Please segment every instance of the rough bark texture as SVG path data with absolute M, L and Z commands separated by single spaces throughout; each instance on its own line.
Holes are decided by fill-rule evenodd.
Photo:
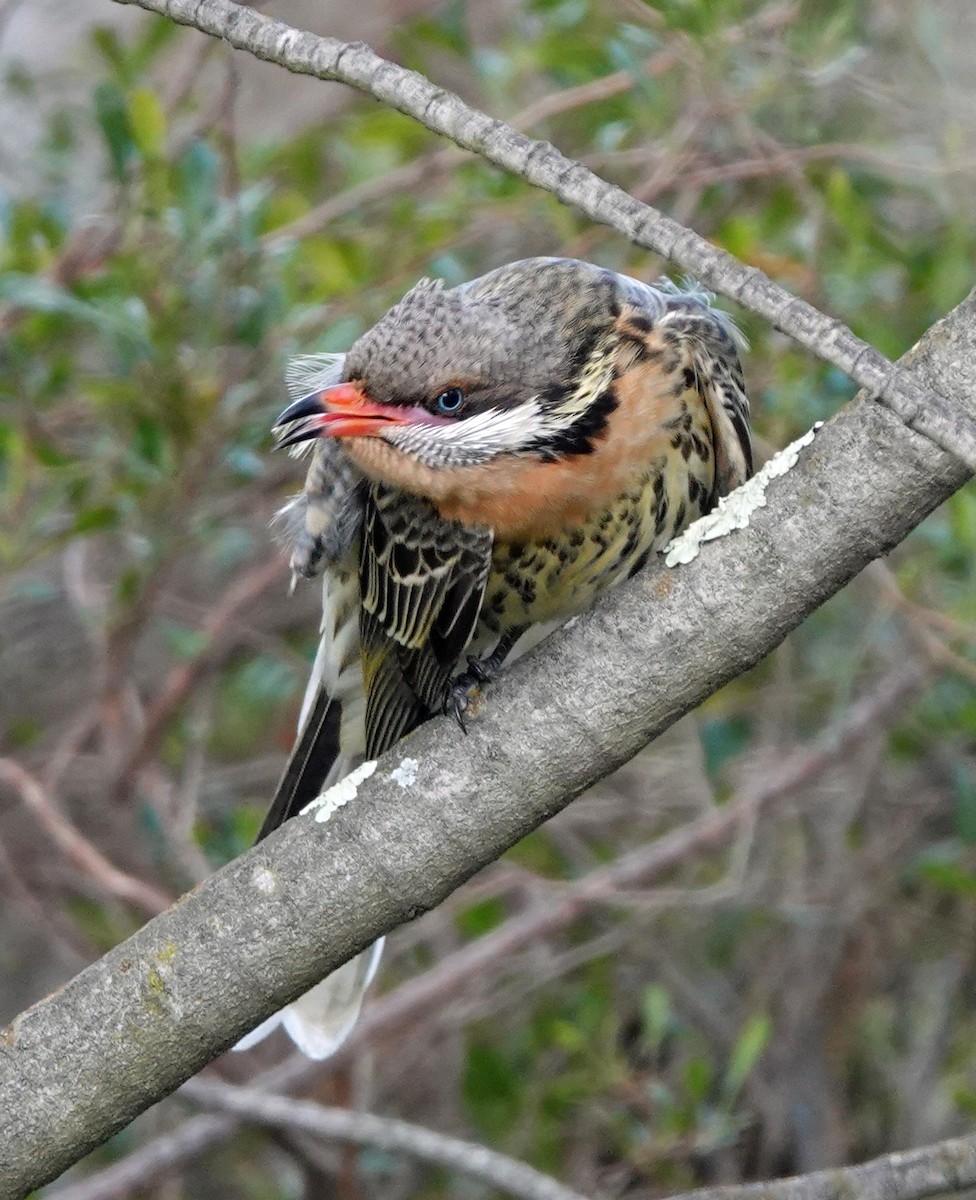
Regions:
M 449 720 L 433 721 L 383 758 L 376 773 L 326 825 L 301 817 L 220 872 L 53 995 L 24 1013 L 0 1037 L 0 1175 L 8 1196 L 18 1196 L 54 1176 L 198 1070 L 247 1030 L 387 930 L 425 911 L 735 675 L 753 664 L 872 559 L 889 550 L 967 478 L 966 468 L 878 405 L 860 397 L 819 432 L 796 468 L 774 483 L 748 528 L 708 544 L 692 564 L 668 571 L 656 564 L 513 669 L 492 690 L 485 714 L 466 739 Z M 976 415 L 976 292 L 931 330 L 904 362 L 920 384 L 953 396 L 963 413 Z M 406 754 L 419 762 L 416 784 L 402 788 L 390 774 Z
M 976 299 L 972 296 L 932 330 L 897 369 L 849 331 L 672 221 L 559 154 L 464 105 L 457 97 L 355 45 L 309 36 L 226 0 L 121 0 L 161 12 L 289 69 L 354 85 L 659 253 L 763 316 L 882 397 L 888 409 L 861 397 L 819 433 L 794 470 L 775 482 L 749 528 L 711 543 L 686 567 L 648 570 L 512 671 L 493 689 L 486 713 L 466 740 L 450 722 L 434 721 L 385 758 L 361 792 L 326 824 L 299 818 L 232 864 L 0 1034 L 0 1191 L 14 1198 L 47 1181 L 190 1076 L 244 1032 L 387 930 L 425 911 L 733 676 L 753 664 L 872 559 L 886 552 L 965 480 L 976 459 Z M 965 1154 L 940 1158 L 939 1146 L 905 1159 L 909 1174 L 954 1187 L 966 1179 Z M 419 763 L 415 784 L 401 787 L 391 773 L 406 754 Z M 744 1191 L 786 1195 L 801 1194 L 803 1180 Z M 805 1194 L 823 1196 L 838 1190 L 829 1183 Z
M 381 58 L 363 43 L 347 43 L 306 33 L 229 0 L 116 0 L 165 15 L 179 23 L 191 26 L 293 72 L 343 82 L 367 93 L 493 163 L 547 191 L 599 223 L 610 226 L 636 244 L 653 249 L 707 285 L 762 316 L 824 360 L 834 364 L 896 412 L 904 422 L 976 470 L 976 426 L 971 415 L 951 403 L 952 392 L 929 391 L 841 323 L 785 291 L 757 269 L 748 267 L 684 226 L 605 181 L 546 142 L 534 140 L 477 110 L 421 75 Z

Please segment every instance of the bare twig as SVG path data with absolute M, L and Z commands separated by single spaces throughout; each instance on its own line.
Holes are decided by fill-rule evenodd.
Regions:
M 933 1195 L 957 1193 L 976 1186 L 976 1136 L 948 1140 L 917 1149 L 893 1153 L 853 1167 L 837 1168 L 772 1182 L 700 1189 L 685 1194 L 681 1200 L 833 1200 L 842 1195 L 856 1197 L 860 1200 L 920 1200 Z
M 835 142 L 804 146 L 776 146 L 767 153 L 747 158 L 738 158 L 733 161 L 692 163 L 683 174 L 672 182 L 672 187 L 702 188 L 723 182 L 743 180 L 785 173 L 812 163 L 837 160 L 860 163 L 891 175 L 943 176 L 973 168 L 976 160 L 960 159 L 943 166 L 895 158 L 867 147 L 845 142 Z M 586 157 L 589 166 L 614 167 L 643 166 L 655 157 L 646 145 L 639 148 L 604 152 Z M 657 193 L 667 189 L 659 187 Z
M 552 194 L 599 223 L 609 225 L 636 244 L 655 250 L 706 284 L 763 317 L 824 360 L 841 369 L 899 416 L 908 426 L 976 471 L 976 428 L 970 415 L 941 395 L 925 388 L 845 326 L 785 291 L 756 268 L 750 268 L 675 221 L 600 178 L 547 143 L 536 141 L 465 104 L 460 98 L 417 74 L 380 57 L 362 43 L 345 43 L 303 32 L 229 0 L 116 0 L 165 15 L 294 72 L 344 82 L 371 95 L 454 142 Z
M 243 611 L 274 582 L 283 578 L 283 566 L 281 556 L 276 554 L 262 564 L 249 570 L 229 587 L 220 601 L 207 615 L 200 631 L 204 645 L 193 658 L 175 667 L 164 681 L 147 713 L 139 743 L 132 752 L 120 776 L 119 792 L 125 794 L 137 772 L 156 752 L 168 722 L 212 664 L 221 649 L 221 641 L 226 638 L 228 630 Z
M 29 921 L 46 934 L 63 959 L 71 963 L 72 967 L 79 969 L 93 957 L 92 953 L 85 954 L 78 944 L 79 939 L 72 930 L 66 928 L 60 914 L 50 911 L 35 894 L 22 877 L 18 868 L 2 841 L 0 841 L 0 888 L 14 904 L 19 906 Z
M 118 869 L 101 854 L 56 807 L 36 779 L 13 759 L 0 759 L 0 780 L 14 790 L 52 838 L 68 860 L 85 877 L 109 894 L 129 903 L 148 916 L 154 916 L 170 906 L 173 898 L 161 890 Z
M 477 1179 L 523 1200 L 584 1200 L 579 1194 L 529 1166 L 478 1144 L 463 1141 L 408 1122 L 341 1108 L 329 1108 L 313 1102 L 273 1095 L 255 1088 L 239 1087 L 211 1079 L 196 1079 L 184 1085 L 181 1094 L 196 1102 L 261 1124 L 405 1154 Z
M 122 1200 L 134 1192 L 144 1190 L 166 1172 L 191 1160 L 212 1146 L 229 1137 L 239 1129 L 241 1123 L 238 1118 L 224 1114 L 201 1114 L 185 1120 L 174 1130 L 156 1137 L 121 1160 L 87 1178 L 51 1191 L 51 1200 Z

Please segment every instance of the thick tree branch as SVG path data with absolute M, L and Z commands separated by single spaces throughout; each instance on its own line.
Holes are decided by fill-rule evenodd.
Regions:
M 895 715 L 932 678 L 932 671 L 912 660 L 886 676 L 839 720 L 753 785 L 738 793 L 719 809 L 707 813 L 575 880 L 555 902 L 533 906 L 505 922 L 500 928 L 451 953 L 438 964 L 369 1004 L 353 1033 L 330 1062 L 335 1067 L 364 1043 L 390 1043 L 400 1030 L 458 994 L 479 988 L 479 981 L 527 945 L 537 943 L 565 929 L 594 902 L 613 901 L 614 895 L 632 888 L 643 888 L 692 859 L 721 850 L 745 827 L 809 785 L 868 736 L 891 725 Z M 54 1192 L 58 1200 L 111 1200 L 147 1185 L 164 1170 L 186 1162 L 232 1134 L 238 1125 L 223 1116 L 195 1117 L 86 1179 Z M 321 1072 L 321 1065 L 295 1056 L 253 1083 L 262 1090 L 274 1092 L 301 1088 Z
M 526 946 L 565 930 L 592 902 L 613 901 L 614 895 L 631 888 L 643 888 L 695 857 L 714 853 L 733 841 L 741 829 L 809 785 L 866 738 L 886 728 L 933 676 L 931 670 L 912 660 L 885 677 L 809 745 L 797 749 L 774 771 L 733 797 L 718 810 L 708 812 L 568 884 L 556 902 L 533 906 L 505 922 L 500 928 L 449 954 L 440 963 L 369 1004 L 352 1035 L 330 1062 L 335 1067 L 366 1042 L 389 1042 L 401 1027 L 419 1019 L 458 994 L 480 988 L 478 982 Z M 147 1185 L 163 1171 L 185 1163 L 234 1133 L 239 1124 L 225 1116 L 195 1116 L 89 1177 L 52 1193 L 59 1200 L 113 1200 Z M 321 1072 L 321 1065 L 295 1056 L 252 1083 L 264 1092 L 300 1089 Z
M 294 72 L 346 83 L 372 96 L 485 159 L 547 191 L 599 223 L 612 227 L 633 242 L 659 253 L 706 284 L 763 317 L 824 360 L 835 365 L 893 410 L 905 423 L 976 471 L 976 428 L 972 415 L 948 400 L 954 390 L 927 389 L 843 325 L 778 286 L 758 269 L 748 267 L 685 227 L 605 181 L 546 142 L 537 141 L 466 105 L 460 98 L 419 75 L 378 56 L 364 43 L 348 43 L 303 32 L 229 0 L 116 0 L 138 6 L 227 41 L 231 45 Z
M 52 997 L 23 1014 L 0 1038 L 0 1178 L 15 1197 L 53 1176 L 156 1099 L 170 1091 L 244 1031 L 384 931 L 428 908 L 731 677 L 756 661 L 872 558 L 888 550 L 967 477 L 960 458 L 976 467 L 976 299 L 969 297 L 897 369 L 847 330 L 553 150 L 479 114 L 425 80 L 378 58 L 365 47 L 311 37 L 224 0 L 135 0 L 295 70 L 352 83 L 650 247 L 768 318 L 866 385 L 929 441 L 915 437 L 888 412 L 860 398 L 819 434 L 798 469 L 775 483 L 750 528 L 712 544 L 686 568 L 650 571 L 550 643 L 549 653 L 520 663 L 500 686 L 472 738 L 462 741 L 453 727 L 436 721 L 413 736 L 406 752 L 419 761 L 417 784 L 403 788 L 389 771 L 404 751 L 389 754 L 360 794 L 325 825 L 298 819 L 224 870 Z M 600 646 L 601 675 L 592 670 L 594 642 Z
M 21 1015 L 0 1038 L 0 1174 L 14 1196 L 48 1180 L 147 1106 L 172 1090 L 248 1029 L 384 932 L 428 909 L 720 686 L 757 661 L 873 558 L 887 551 L 967 478 L 964 466 L 909 430 L 884 408 L 859 398 L 822 429 L 795 469 L 774 482 L 748 528 L 706 545 L 697 560 L 675 570 L 649 569 L 513 669 L 493 690 L 486 712 L 466 739 L 447 721 L 432 721 L 385 758 L 359 795 L 324 824 L 298 818 L 227 867 L 55 994 Z M 931 330 L 903 363 L 921 385 L 950 393 L 964 410 L 976 414 L 976 293 Z M 391 774 L 405 753 L 419 763 L 416 785 L 403 788 Z

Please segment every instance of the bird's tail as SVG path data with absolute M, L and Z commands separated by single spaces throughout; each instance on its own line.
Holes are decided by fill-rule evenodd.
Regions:
M 358 621 L 359 598 L 357 578 L 333 573 L 324 579 L 322 637 L 299 721 L 300 733 L 258 837 L 259 841 L 288 819 L 298 814 L 323 791 L 346 775 L 362 760 L 365 744 L 365 705 L 359 648 Z M 235 1044 L 234 1050 L 247 1050 L 281 1025 L 304 1055 L 321 1060 L 334 1053 L 352 1030 L 361 1008 L 365 992 L 376 972 L 383 945 L 382 938 Z
M 246 1050 L 262 1040 L 281 1024 L 299 1050 L 309 1058 L 319 1060 L 329 1057 L 342 1045 L 357 1021 L 366 989 L 376 973 L 384 942 L 381 938 L 289 1005 L 265 1021 L 235 1045 L 234 1050 Z

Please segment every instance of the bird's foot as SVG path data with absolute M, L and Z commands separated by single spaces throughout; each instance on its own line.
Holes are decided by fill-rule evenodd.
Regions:
M 484 702 L 483 686 L 489 684 L 502 667 L 508 655 L 528 626 L 520 626 L 510 630 L 500 639 L 493 652 L 485 658 L 468 657 L 468 669 L 455 678 L 448 689 L 444 707 L 445 714 L 453 714 L 463 733 L 467 733 L 466 718 L 477 714 Z
M 468 669 L 453 680 L 449 688 L 444 708 L 445 714 L 453 715 L 462 731 L 467 734 L 466 718 L 477 715 L 484 701 L 483 685 L 490 683 L 494 675 L 492 659 L 479 660 L 474 658 L 468 658 Z

